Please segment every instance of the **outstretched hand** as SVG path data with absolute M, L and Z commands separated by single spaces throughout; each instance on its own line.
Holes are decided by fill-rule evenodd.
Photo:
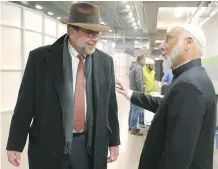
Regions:
M 116 78 L 116 88 L 117 92 L 125 96 L 127 96 L 128 92 L 128 91 L 124 85 L 118 80 Z

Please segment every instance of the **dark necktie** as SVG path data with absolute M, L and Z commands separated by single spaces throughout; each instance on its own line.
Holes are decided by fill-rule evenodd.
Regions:
M 84 72 L 84 68 L 83 63 L 84 57 L 85 56 L 81 55 L 76 56 L 78 57 L 80 61 L 78 66 L 76 79 L 75 94 L 75 104 L 74 102 L 75 107 L 74 118 L 73 116 L 74 122 L 74 130 L 78 132 L 82 132 L 84 130 L 85 126 L 85 87 Z

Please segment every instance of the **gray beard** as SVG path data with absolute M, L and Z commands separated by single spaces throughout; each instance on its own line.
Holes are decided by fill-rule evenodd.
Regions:
M 166 56 L 166 60 L 165 58 L 162 65 L 163 67 L 163 72 L 165 73 L 171 69 L 172 67 L 173 61 L 179 54 L 179 47 L 178 46 L 174 48 L 170 54 Z

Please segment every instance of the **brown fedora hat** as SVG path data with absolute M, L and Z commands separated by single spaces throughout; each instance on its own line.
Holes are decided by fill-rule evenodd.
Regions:
M 109 27 L 103 24 L 101 24 L 100 15 L 100 10 L 98 6 L 92 4 L 79 2 L 77 3 L 72 4 L 70 11 L 70 14 L 68 18 L 63 18 L 59 20 L 64 24 L 76 26 L 81 27 L 86 29 L 100 32 L 107 31 L 110 29 Z

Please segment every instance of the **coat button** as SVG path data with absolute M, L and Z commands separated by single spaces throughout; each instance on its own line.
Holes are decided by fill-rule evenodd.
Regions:
M 56 152 L 53 152 L 53 157 L 57 156 L 56 155 Z

